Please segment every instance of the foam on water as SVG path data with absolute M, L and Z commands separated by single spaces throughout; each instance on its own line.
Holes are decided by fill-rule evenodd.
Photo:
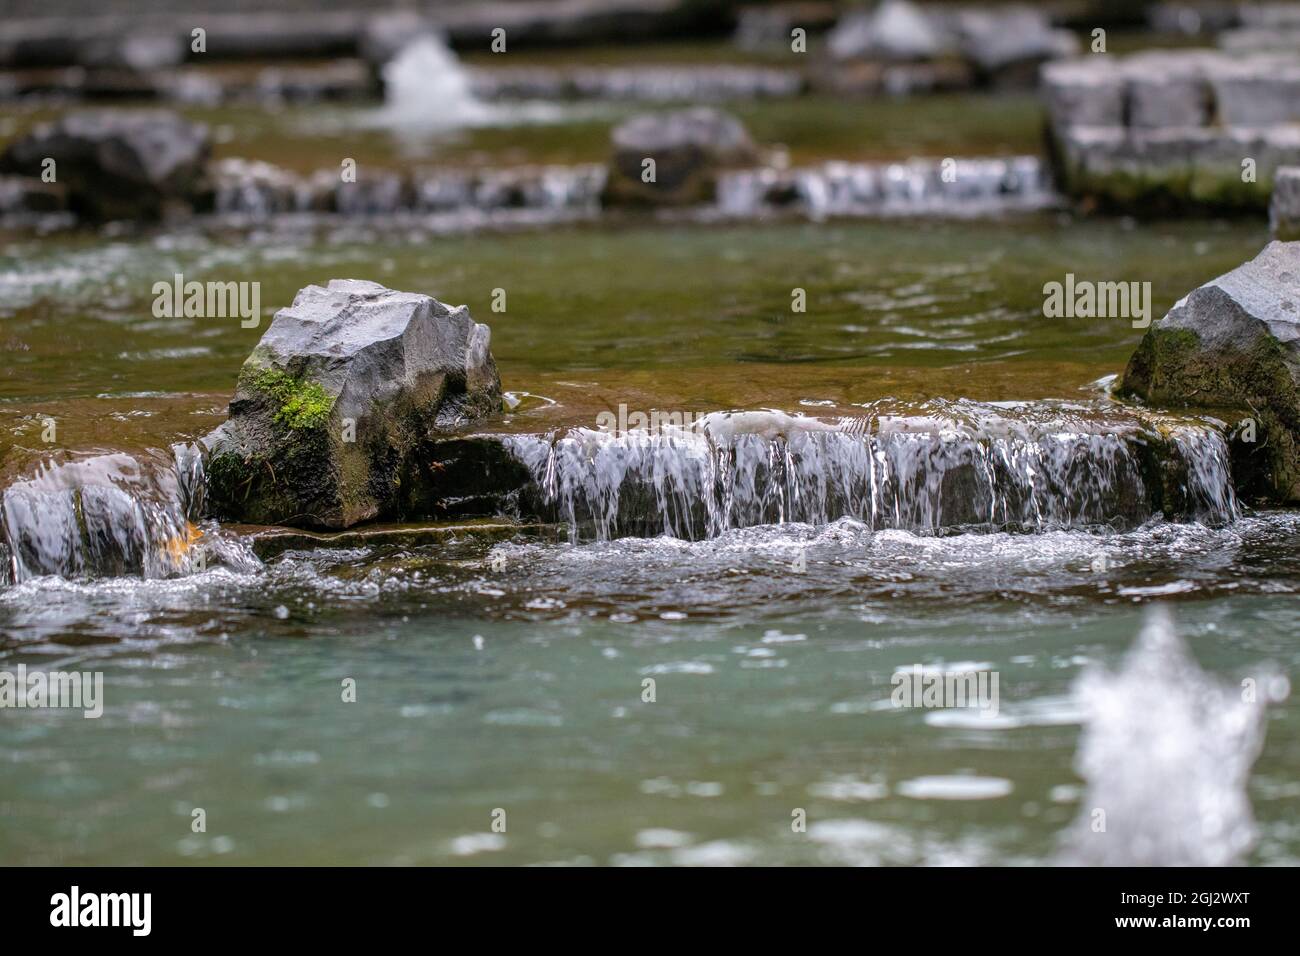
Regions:
M 1263 747 L 1267 699 L 1284 696 L 1284 683 L 1270 674 L 1260 681 L 1255 700 L 1246 700 L 1242 685 L 1208 675 L 1195 662 L 1166 609 L 1155 605 L 1118 672 L 1092 668 L 1079 679 L 1077 692 L 1085 712 L 1085 728 L 1076 757 L 1076 769 L 1087 782 L 1078 818 L 1068 833 L 1064 861 L 1073 864 L 1110 865 L 1220 866 L 1241 863 L 1253 844 L 1256 834 L 1247 787 L 1250 769 Z

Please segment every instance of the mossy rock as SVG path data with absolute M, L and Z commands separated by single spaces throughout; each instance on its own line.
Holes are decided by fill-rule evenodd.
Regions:
M 435 476 L 422 466 L 421 444 L 500 412 L 500 381 L 490 352 L 488 327 L 473 322 L 466 308 L 451 308 L 427 296 L 393 291 L 371 282 L 335 279 L 326 287 L 310 286 L 300 292 L 291 307 L 281 310 L 241 369 L 227 422 L 205 439 L 209 510 L 219 518 L 252 523 L 338 529 L 371 519 L 402 518 L 442 495 Z
M 1300 504 L 1300 299 L 1300 243 L 1274 242 L 1253 260 L 1191 292 L 1146 333 L 1128 364 L 1119 391 L 1158 406 L 1195 406 L 1216 411 L 1231 420 L 1233 460 L 1238 487 L 1247 495 L 1275 503 Z

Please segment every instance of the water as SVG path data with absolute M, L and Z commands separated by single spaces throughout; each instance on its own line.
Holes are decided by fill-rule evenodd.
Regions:
M 1007 221 L 587 227 L 444 237 L 409 224 L 195 226 L 157 235 L 5 237 L 0 245 L 0 474 L 15 503 L 45 495 L 25 519 L 5 500 L 6 539 L 23 570 L 0 588 L 0 663 L 105 672 L 105 714 L 1 710 L 0 861 L 16 863 L 1055 863 L 1081 853 L 1111 863 L 1134 858 L 1080 840 L 1096 806 L 1106 807 L 1110 847 L 1140 829 L 1142 861 L 1300 861 L 1300 714 L 1274 680 L 1297 667 L 1300 523 L 1294 514 L 1254 510 L 1233 499 L 1214 430 L 1194 422 L 1176 434 L 1189 510 L 1164 517 L 1121 436 L 1148 426 L 1104 396 L 1139 335 L 1129 324 L 1042 318 L 1041 285 L 1062 275 L 1152 280 L 1154 312 L 1258 250 L 1262 228 L 1195 221 L 1141 227 L 1042 214 Z M 237 367 L 260 333 L 233 320 L 153 319 L 150 286 L 178 270 L 195 279 L 260 280 L 267 314 L 307 283 L 355 275 L 465 303 L 487 323 L 513 408 L 489 430 L 554 457 L 554 504 L 591 515 L 545 527 L 473 522 L 327 547 L 271 540 L 193 519 L 192 474 L 172 450 L 220 422 Z M 892 708 L 891 678 L 911 666 L 996 669 L 1002 698 L 996 720 L 968 711 Z M 78 480 L 168 505 L 146 515 L 110 491 L 97 501 L 140 567 L 97 567 L 79 526 L 61 447 L 85 451 Z M 703 433 L 590 439 L 600 416 L 618 408 L 704 415 Z M 149 564 L 172 551 L 129 544 L 192 536 L 214 561 Z M 1231 697 L 1246 677 L 1267 689 L 1267 707 L 1243 710 Z M 1218 822 L 1198 849 L 1182 839 L 1210 808 Z M 1143 504 L 1114 521 L 1117 488 Z M 808 312 L 790 311 L 793 285 L 808 290 Z M 947 520 L 958 505 L 981 517 L 974 527 Z M 689 507 L 675 513 L 680 480 L 694 482 Z M 509 290 L 504 314 L 488 306 L 497 286 Z M 953 499 L 941 491 L 959 473 L 970 480 Z M 1154 605 L 1168 606 L 1173 624 L 1150 624 Z M 207 811 L 207 832 L 190 829 L 196 807 Z M 41 438 L 47 418 L 58 425 L 54 449 Z M 651 489 L 630 504 L 623 486 Z
M 632 534 L 692 538 L 716 536 L 731 528 L 797 522 L 824 525 L 843 517 L 859 518 L 872 527 L 932 533 L 975 528 L 1040 532 L 1058 528 L 1137 525 L 1161 512 L 1162 472 L 1151 466 L 1145 449 L 1162 442 L 1155 428 L 1078 406 L 1039 405 L 1026 408 L 937 402 L 906 416 L 869 406 L 860 418 L 835 422 L 777 412 L 711 413 L 690 424 L 620 432 L 576 429 L 554 440 L 532 436 L 512 436 L 508 445 L 530 469 L 544 516 L 568 522 L 572 538 L 588 532 L 605 539 Z M 1181 423 L 1167 460 L 1187 475 L 1178 493 L 1162 505 L 1168 516 L 1220 525 L 1238 517 L 1225 439 L 1215 426 Z
M 1255 842 L 1256 834 L 1246 787 L 1252 765 L 1262 748 L 1267 704 L 1283 700 L 1290 693 L 1287 678 L 1266 672 L 1252 676 L 1249 697 L 1241 686 L 1211 678 L 1198 667 L 1165 608 L 1155 608 L 1117 674 L 1091 669 L 1082 676 L 1077 692 L 1085 711 L 1086 730 L 1078 754 L 1078 770 L 1088 783 L 1067 859 L 1071 862 L 1110 865 L 1165 865 L 1210 866 L 1239 865 Z
M 425 33 L 413 38 L 381 70 L 384 89 L 384 107 L 368 118 L 367 125 L 388 129 L 409 148 L 414 147 L 421 151 L 437 136 L 466 128 L 489 125 L 506 126 L 528 122 L 553 121 L 562 114 L 553 106 L 545 102 L 513 104 L 507 107 L 485 102 L 476 92 L 471 75 L 441 36 Z
M 470 77 L 443 39 L 431 34 L 422 34 L 408 43 L 382 69 L 385 103 L 380 117 L 382 124 L 394 129 L 428 133 L 489 122 L 493 115 L 491 108 L 477 98 L 472 88 Z

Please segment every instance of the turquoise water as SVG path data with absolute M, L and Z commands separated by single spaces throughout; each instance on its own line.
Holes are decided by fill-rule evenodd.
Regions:
M 7 862 L 467 863 L 1030 863 L 1054 859 L 1083 797 L 1072 762 L 1081 719 L 1071 685 L 1091 662 L 1114 663 L 1136 634 L 1150 589 L 1175 593 L 1177 624 L 1206 669 L 1227 676 L 1260 674 L 1266 661 L 1293 670 L 1299 524 L 1279 517 L 1227 532 L 1149 532 L 1124 541 L 1079 535 L 937 539 L 855 533 L 853 527 L 761 529 L 698 545 L 656 540 L 585 546 L 506 544 L 500 573 L 477 545 L 419 552 L 290 556 L 250 576 L 217 570 L 188 580 L 75 585 L 47 579 L 3 593 L 0 620 L 24 645 L 5 659 L 104 669 L 108 706 L 98 721 L 63 712 L 8 713 L 0 853 Z M 1261 831 L 1253 861 L 1294 863 L 1300 849 L 1294 769 L 1300 746 L 1294 703 L 1275 710 L 1248 790 Z M 986 730 L 977 714 L 893 710 L 889 703 L 894 668 L 965 661 L 1001 673 L 1001 722 Z M 959 778 L 959 800 L 909 796 L 909 785 L 934 777 L 976 777 L 1008 791 L 982 800 Z M 1120 570 L 1102 576 L 1089 569 L 1096 550 L 1107 549 Z M 791 572 L 792 555 L 809 540 L 806 574 Z M 189 831 L 194 807 L 207 810 L 207 833 Z M 792 812 L 806 810 L 808 831 L 791 832 Z M 506 833 L 490 832 L 494 810 L 506 810 Z M 342 702 L 343 680 L 356 680 L 356 703 Z M 656 681 L 656 701 L 642 702 L 645 678 Z

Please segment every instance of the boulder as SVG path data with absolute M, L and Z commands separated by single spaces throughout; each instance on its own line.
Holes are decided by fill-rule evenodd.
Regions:
M 254 523 L 340 529 L 374 518 L 403 519 L 427 515 L 430 501 L 448 499 L 447 467 L 428 451 L 430 444 L 449 432 L 499 411 L 502 399 L 498 373 L 489 349 L 489 327 L 473 322 L 466 306 L 452 308 L 426 295 L 395 291 L 369 281 L 333 280 L 325 287 L 309 286 L 299 292 L 291 306 L 280 310 L 241 370 L 228 421 L 204 439 L 209 507 L 215 517 Z
M 1274 177 L 1274 187 L 1270 208 L 1270 222 L 1273 233 L 1279 238 L 1293 240 L 1300 239 L 1300 167 L 1285 167 L 1278 169 Z
M 55 161 L 56 182 L 65 185 L 71 210 L 92 220 L 127 219 L 156 219 L 171 211 L 192 209 L 206 194 L 205 171 L 211 149 L 207 128 L 166 111 L 88 111 L 70 114 L 54 122 L 38 125 L 34 130 L 12 143 L 0 157 L 0 172 L 40 178 L 47 158 Z
M 1253 260 L 1201 286 L 1180 300 L 1163 319 L 1151 326 L 1127 365 L 1120 391 L 1163 406 L 1195 406 L 1215 410 L 1234 422 L 1232 450 L 1235 475 L 1240 492 L 1278 503 L 1300 504 L 1300 243 L 1272 242 Z
M 712 201 L 715 195 L 717 175 L 721 169 L 755 164 L 758 160 L 758 151 L 742 124 L 732 116 L 710 108 L 695 108 L 671 113 L 638 115 L 618 126 L 612 134 L 613 155 L 603 197 L 606 203 L 636 205 L 681 205 Z M 643 182 L 646 159 L 654 159 L 654 182 Z

